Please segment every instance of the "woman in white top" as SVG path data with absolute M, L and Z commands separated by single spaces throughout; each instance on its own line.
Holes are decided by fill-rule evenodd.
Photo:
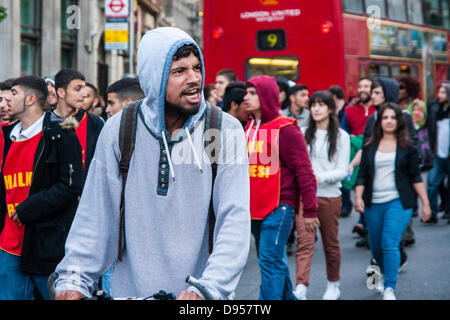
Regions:
M 355 209 L 364 214 L 368 229 L 370 248 L 380 270 L 374 269 L 379 276 L 377 285 L 385 300 L 395 300 L 395 291 L 400 259 L 399 245 L 403 234 L 410 221 L 415 203 L 415 191 L 423 203 L 422 214 L 422 221 L 430 219 L 431 211 L 424 184 L 421 179 L 419 151 L 410 143 L 406 120 L 400 108 L 394 104 L 387 104 L 379 108 L 371 138 L 363 148 L 362 158 L 355 191 Z
M 335 114 L 335 105 L 332 95 L 327 91 L 318 91 L 313 94 L 310 100 L 310 125 L 306 128 L 301 128 L 304 134 L 317 184 L 317 193 L 319 209 L 318 216 L 320 223 L 320 229 L 326 260 L 328 287 L 322 299 L 329 300 L 337 300 L 340 296 L 339 282 L 340 278 L 340 266 L 341 260 L 339 239 L 338 235 L 339 229 L 339 219 L 342 205 L 341 192 L 341 181 L 346 177 L 350 153 L 350 137 L 345 131 L 339 128 L 339 123 Z M 303 221 L 298 215 L 297 224 L 297 235 L 296 270 L 297 286 L 294 293 L 301 300 L 306 299 L 306 295 L 314 248 L 314 233 L 306 232 Z

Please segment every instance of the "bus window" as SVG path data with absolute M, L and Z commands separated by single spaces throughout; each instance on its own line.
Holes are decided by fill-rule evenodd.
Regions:
M 414 65 L 412 66 L 406 65 L 393 64 L 391 67 L 392 77 L 396 78 L 397 77 L 404 75 L 410 75 L 416 78 L 418 78 L 419 74 L 418 73 L 418 67 Z
M 444 24 L 445 29 L 450 30 L 450 0 L 442 0 L 441 4 L 442 6 L 442 13 Z
M 378 17 L 383 19 L 386 18 L 386 11 L 385 0 L 367 0 L 365 1 L 366 5 L 366 13 L 370 16 L 374 18 Z
M 364 14 L 363 5 L 363 4 L 362 0 L 343 0 L 342 3 L 343 7 L 343 11 L 348 13 L 363 14 Z
M 388 77 L 390 76 L 389 67 L 387 64 L 371 63 L 368 66 L 369 72 L 369 76 L 372 77 Z
M 392 20 L 398 21 L 405 22 L 407 21 L 406 12 L 405 1 L 403 0 L 388 0 L 388 8 L 389 18 Z
M 427 18 L 427 23 L 429 26 L 440 27 L 442 26 L 442 19 L 441 15 L 439 11 L 439 0 L 425 0 L 425 10 Z
M 391 67 L 392 77 L 396 78 L 396 77 L 404 75 L 412 75 L 412 72 L 410 66 L 406 65 L 393 64 Z
M 251 78 L 255 76 L 264 75 L 268 75 L 276 77 L 276 78 L 283 77 L 289 80 L 294 81 L 298 80 L 299 76 L 299 61 L 298 57 L 294 56 L 280 56 L 276 57 L 255 57 L 247 59 L 246 66 L 246 75 L 247 79 Z
M 360 64 L 360 66 L 359 70 L 360 70 L 359 74 L 359 78 L 367 77 L 367 73 L 365 67 L 365 66 Z
M 408 0 L 408 12 L 409 22 L 414 24 L 423 25 L 424 23 L 423 9 L 422 4 L 422 0 Z
M 418 67 L 416 66 L 412 66 L 411 71 L 411 75 L 418 79 L 419 78 Z

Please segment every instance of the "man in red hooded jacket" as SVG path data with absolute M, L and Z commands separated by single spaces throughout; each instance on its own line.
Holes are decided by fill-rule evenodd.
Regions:
M 244 104 L 253 118 L 246 128 L 246 133 L 248 144 L 250 184 L 250 209 L 252 221 L 252 233 L 255 239 L 261 273 L 260 300 L 296 299 L 293 293 L 287 261 L 286 244 L 292 226 L 295 220 L 295 214 L 299 206 L 299 200 L 302 199 L 305 224 L 308 231 L 313 232 L 319 224 L 317 217 L 318 208 L 316 194 L 316 184 L 305 141 L 295 119 L 286 118 L 280 114 L 279 91 L 275 78 L 268 76 L 258 76 L 249 80 L 246 85 L 246 94 L 244 98 Z

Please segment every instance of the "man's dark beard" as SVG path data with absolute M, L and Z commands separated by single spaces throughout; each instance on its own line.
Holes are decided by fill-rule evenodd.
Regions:
M 165 103 L 165 113 L 171 117 L 171 118 L 178 119 L 182 119 L 186 120 L 191 116 L 197 114 L 200 108 L 200 102 L 195 108 L 187 109 L 184 108 L 178 105 L 172 104 L 167 101 Z
M 369 95 L 366 96 L 368 97 L 364 100 L 362 99 L 361 94 L 361 93 L 359 94 L 360 102 L 364 104 L 368 103 L 371 99 L 371 96 Z

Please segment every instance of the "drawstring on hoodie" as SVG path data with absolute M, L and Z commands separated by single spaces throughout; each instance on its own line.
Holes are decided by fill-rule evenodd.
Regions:
M 189 131 L 187 127 L 186 126 L 185 130 L 191 147 L 194 155 L 195 160 L 199 169 L 202 175 L 202 173 L 203 173 L 200 161 L 199 160 L 196 150 L 192 141 L 192 139 Z
M 246 133 L 246 140 L 248 141 L 250 131 L 253 126 L 255 121 L 254 118 L 252 118 L 250 124 L 249 128 Z
M 162 136 L 166 152 L 169 165 L 170 172 L 174 182 L 175 180 L 175 175 L 172 161 L 169 148 L 168 145 L 166 136 L 163 130 L 162 135 Z M 203 174 L 203 172 L 201 164 L 199 160 L 199 158 L 195 148 L 189 131 L 188 128 L 185 128 L 189 143 L 192 149 L 196 163 L 199 169 L 201 174 Z
M 252 140 L 250 147 L 249 154 L 251 155 L 253 153 L 253 149 L 255 144 L 256 138 L 261 122 L 261 120 L 258 120 L 257 123 L 256 129 L 253 135 Z M 247 140 L 250 130 L 252 126 L 251 126 L 248 131 Z
M 170 151 L 168 145 L 166 136 L 164 131 L 162 131 L 162 136 L 163 140 L 167 155 L 169 166 L 170 172 L 172 176 L 174 183 L 175 181 L 175 174 L 173 168 L 172 159 L 171 161 Z

